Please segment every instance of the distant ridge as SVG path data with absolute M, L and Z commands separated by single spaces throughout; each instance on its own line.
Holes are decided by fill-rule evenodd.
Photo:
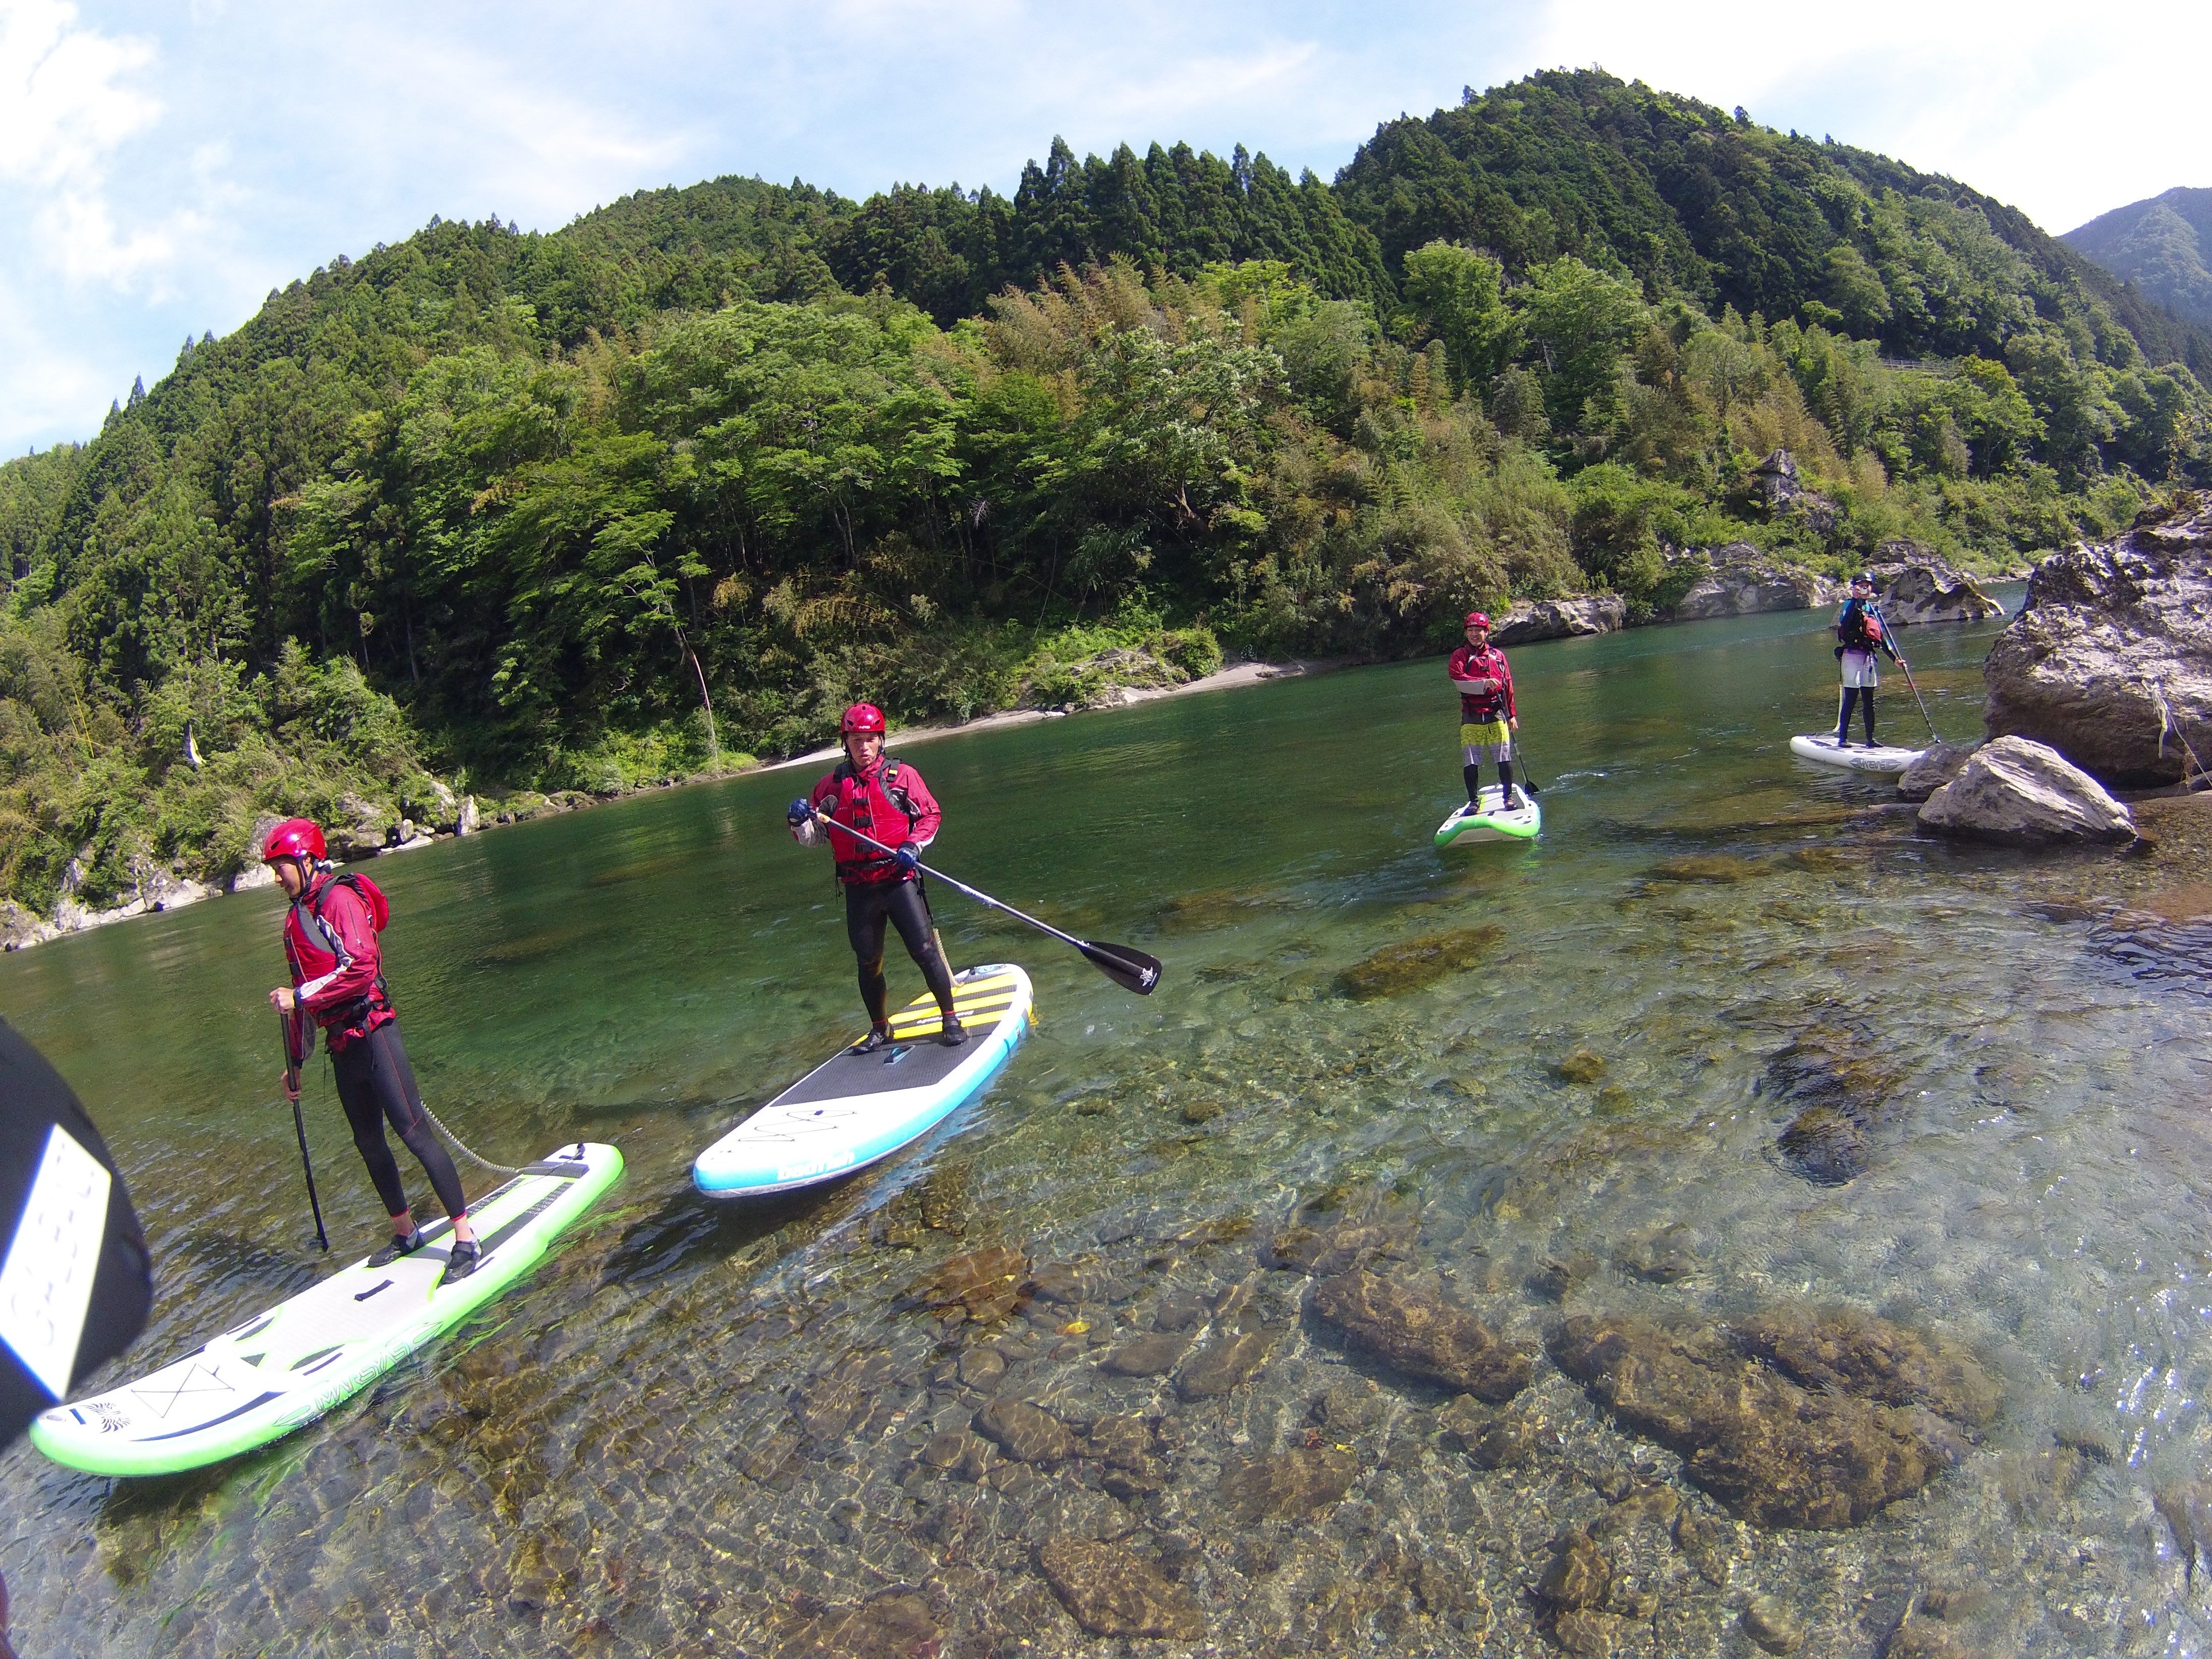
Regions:
M 2145 297 L 2191 323 L 2212 326 L 2212 189 L 2179 187 L 2104 214 L 2062 236 L 2058 240 L 2134 286 Z

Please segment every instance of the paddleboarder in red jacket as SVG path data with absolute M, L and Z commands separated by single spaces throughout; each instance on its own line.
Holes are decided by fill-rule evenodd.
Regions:
M 1472 810 L 1480 811 L 1480 780 L 1482 762 L 1488 759 L 1498 766 L 1502 797 L 1500 811 L 1511 811 L 1528 804 L 1513 780 L 1511 733 L 1518 729 L 1517 713 L 1510 672 L 1504 653 L 1489 642 L 1490 620 L 1485 613 L 1474 611 L 1465 617 L 1466 643 L 1454 651 L 1448 665 L 1448 675 L 1462 696 L 1460 733 L 1463 757 L 1463 777 Z
M 276 823 L 264 841 L 263 854 L 290 902 L 282 935 L 294 982 L 271 989 L 269 999 L 299 1035 L 288 1038 L 292 1060 L 283 1079 L 289 1095 L 297 1089 L 297 1064 L 312 1048 L 307 1021 L 322 1027 L 341 1102 L 360 1152 L 391 1219 L 393 1240 L 368 1260 L 381 1267 L 423 1246 L 383 1129 L 386 1120 L 424 1168 L 453 1224 L 453 1241 L 441 1283 L 467 1277 L 482 1257 L 458 1171 L 434 1130 L 403 1045 L 381 970 L 380 934 L 386 914 L 381 892 L 365 878 L 333 871 L 321 830 L 310 820 L 296 818 Z
M 858 703 L 846 709 L 840 726 L 846 760 L 818 782 L 810 796 L 793 801 L 787 816 L 795 839 L 810 847 L 827 838 L 845 894 L 848 938 L 857 958 L 860 988 L 871 1020 L 871 1031 L 855 1048 L 867 1053 L 890 1042 L 886 980 L 883 968 L 887 923 L 894 927 L 940 1006 L 943 1043 L 954 1047 L 968 1040 L 955 1011 L 951 974 L 939 948 L 919 878 L 920 856 L 939 832 L 942 812 L 915 769 L 884 756 L 885 717 L 873 704 Z M 897 849 L 887 855 L 841 831 L 845 825 Z

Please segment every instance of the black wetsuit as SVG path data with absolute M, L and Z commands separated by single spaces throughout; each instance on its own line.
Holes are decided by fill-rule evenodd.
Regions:
M 845 887 L 848 938 L 857 958 L 859 986 L 872 1024 L 882 1025 L 887 1019 L 887 982 L 883 969 L 887 922 L 895 927 L 941 1009 L 951 1010 L 953 1001 L 951 973 L 937 946 L 926 902 L 916 879 L 850 884 Z
M 389 1216 L 400 1215 L 407 1206 L 398 1169 L 383 1132 L 386 1119 L 428 1175 L 437 1197 L 449 1215 L 464 1214 L 468 1206 L 456 1167 L 433 1129 L 395 1021 L 388 1021 L 335 1048 L 331 1055 L 337 1090 L 358 1149 Z

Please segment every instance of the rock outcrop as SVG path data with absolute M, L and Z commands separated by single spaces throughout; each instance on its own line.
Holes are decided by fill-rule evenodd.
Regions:
M 1563 637 L 1579 637 L 1620 630 L 1626 623 L 1626 603 L 1617 595 L 1605 594 L 1537 601 L 1516 600 L 1496 619 L 1491 634 L 1493 643 L 1502 647 Z
M 1671 620 L 1686 621 L 1809 608 L 1830 602 L 1840 592 L 1836 584 L 1814 572 L 1779 562 L 1747 542 L 1731 543 L 1702 554 L 1692 551 L 1676 557 L 1705 559 L 1711 568 L 1697 579 L 1666 613 Z
M 1953 837 L 2023 847 L 2130 842 L 2137 837 L 2131 814 L 2091 776 L 2049 745 L 2019 736 L 2003 736 L 1974 751 L 1955 779 L 1930 795 L 1917 814 L 1921 824 Z
M 2212 756 L 2212 500 L 2191 495 L 2165 517 L 2149 514 L 2115 542 L 2076 547 L 2053 556 L 2035 568 L 2021 611 L 1996 642 L 1984 664 L 1986 728 L 1991 737 L 2018 735 L 2045 743 L 2111 786 L 2136 787 L 2174 782 L 2184 777 L 2189 755 Z
M 1984 591 L 1972 575 L 1960 571 L 1938 556 L 1908 541 L 1883 543 L 1876 550 L 1875 562 L 1869 566 L 1883 614 L 1891 623 L 1904 624 L 1979 620 L 2004 614 L 2002 605 Z

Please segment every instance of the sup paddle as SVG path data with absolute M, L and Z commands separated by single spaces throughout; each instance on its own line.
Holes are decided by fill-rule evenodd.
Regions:
M 321 1251 L 328 1253 L 330 1247 L 320 1212 L 304 1128 L 299 1074 L 305 1058 L 295 1039 L 295 1019 L 279 1011 L 280 1036 L 287 1059 L 283 1089 L 292 1108 L 311 1206 Z
M 1909 665 L 1895 652 L 1890 626 L 1877 601 L 1871 605 L 1872 612 L 1881 623 L 1884 640 L 1887 644 L 1893 659 L 1899 665 L 1913 693 L 1930 735 L 1931 742 L 1941 744 L 1941 740 L 1909 669 Z
M 1139 994 L 1149 995 L 1158 984 L 1163 965 L 1154 957 L 1124 945 L 1103 944 L 1079 939 L 926 865 L 916 864 L 919 870 L 979 902 L 999 910 L 1077 949 L 1085 959 L 1115 982 Z M 816 819 L 866 845 L 895 856 L 897 849 L 831 819 L 816 809 Z
M 1533 798 L 1540 794 L 1540 789 L 1528 770 L 1525 750 L 1516 734 L 1514 739 L 1512 749 L 1513 758 L 1519 764 L 1521 782 L 1527 793 Z

